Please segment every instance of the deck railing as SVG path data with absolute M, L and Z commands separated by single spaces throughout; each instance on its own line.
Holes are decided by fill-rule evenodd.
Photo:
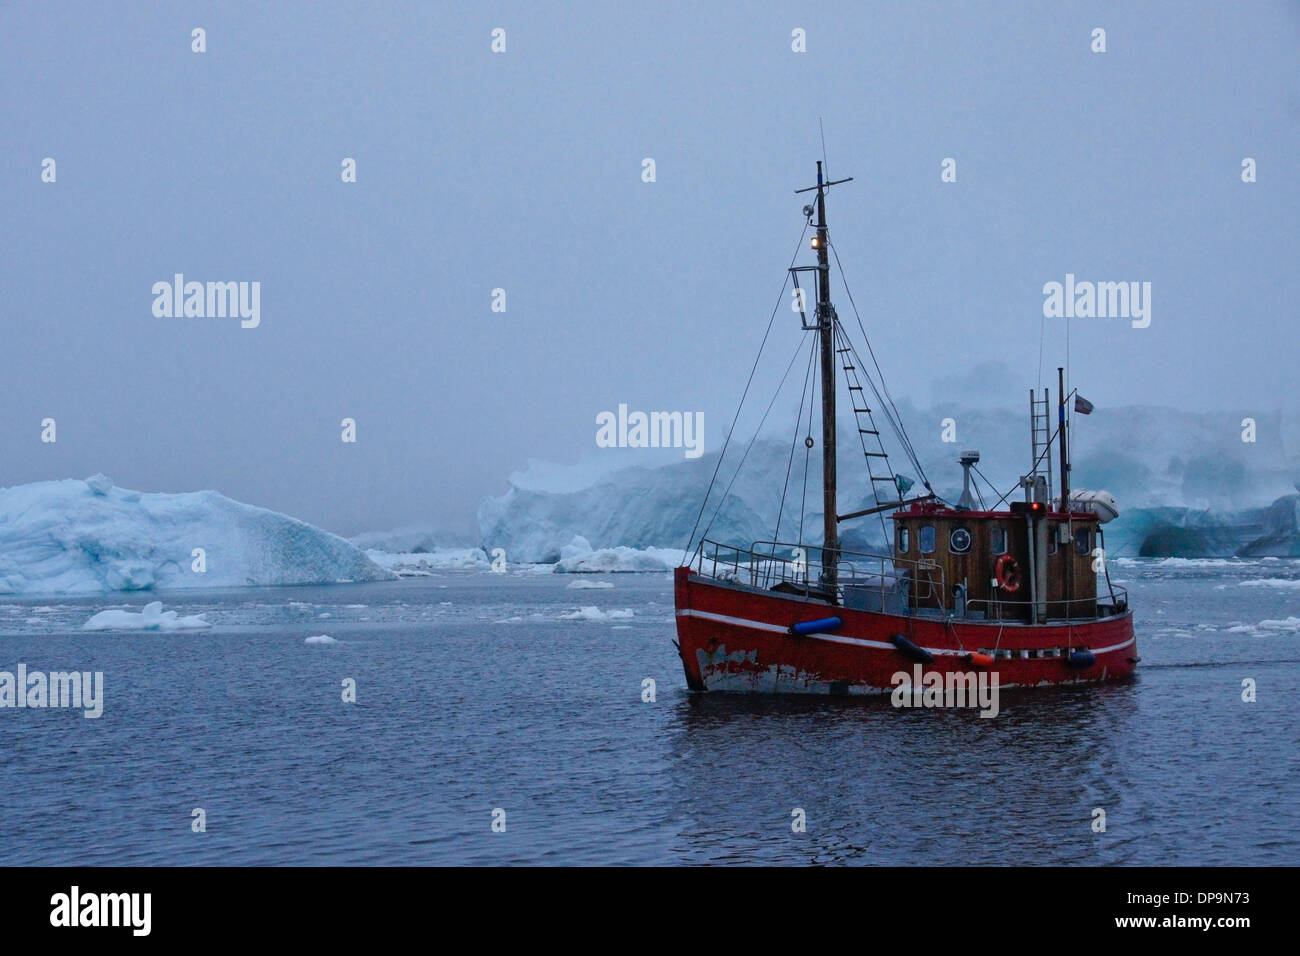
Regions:
M 1065 600 L 1058 598 L 1038 603 L 1046 611 L 1039 621 L 1063 622 L 1091 620 L 1123 613 L 1128 604 L 1128 593 L 1125 587 L 1111 585 L 1110 594 Z M 1016 601 L 992 599 L 969 600 L 967 606 L 970 611 L 982 611 L 985 618 L 992 620 L 1023 620 L 1027 615 L 1026 609 L 1031 602 L 1026 599 Z
M 1030 603 L 1025 595 L 1018 600 L 984 599 L 962 600 L 948 590 L 942 566 L 929 560 L 912 560 L 876 553 L 839 550 L 836 565 L 836 603 L 882 610 L 892 608 L 903 614 L 936 613 L 989 620 L 1028 621 Z M 746 549 L 707 539 L 703 540 L 690 564 L 702 576 L 763 590 L 777 589 L 817 597 L 826 595 L 822 579 L 822 548 L 793 542 L 755 541 Z M 1124 587 L 1112 586 L 1108 595 L 1045 602 L 1046 621 L 1092 620 L 1121 613 L 1127 608 L 1128 594 Z
M 823 548 L 792 542 L 756 541 L 747 549 L 705 539 L 696 554 L 693 566 L 703 575 L 760 589 L 784 588 L 813 594 L 823 592 Z M 847 591 L 853 590 L 860 599 L 868 592 L 875 592 L 883 608 L 891 596 L 920 604 L 940 602 L 945 591 L 943 569 L 934 562 L 903 559 L 875 553 L 838 550 L 836 564 L 837 600 L 843 601 Z

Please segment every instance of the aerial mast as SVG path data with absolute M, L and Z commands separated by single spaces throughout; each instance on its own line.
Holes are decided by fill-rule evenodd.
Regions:
M 1066 398 L 1064 390 L 1064 368 L 1058 366 L 1058 432 L 1060 467 L 1060 511 L 1069 513 L 1071 510 L 1069 497 L 1070 493 L 1070 482 L 1068 452 L 1068 439 L 1067 435 L 1068 427 L 1066 403 Z
M 837 586 L 838 536 L 836 453 L 836 400 L 835 339 L 836 313 L 830 299 L 829 243 L 825 209 L 825 195 L 830 186 L 850 181 L 852 177 L 836 181 L 824 181 L 823 162 L 817 161 L 817 186 L 795 191 L 799 193 L 816 190 L 816 233 L 811 244 L 817 255 L 817 274 L 816 328 L 819 334 L 822 413 L 822 448 L 824 529 L 822 555 L 822 585 L 834 601 Z
M 818 271 L 816 316 L 820 339 L 820 375 L 821 379 L 824 535 L 822 557 L 823 585 L 834 597 L 837 581 L 838 549 L 838 530 L 836 452 L 836 384 L 834 329 L 835 313 L 830 301 L 830 283 L 827 230 L 822 161 L 817 163 L 817 232 L 813 243 L 817 253 Z

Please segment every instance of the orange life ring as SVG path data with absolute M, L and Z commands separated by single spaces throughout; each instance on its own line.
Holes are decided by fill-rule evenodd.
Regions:
M 1015 559 L 1009 554 L 1004 554 L 997 560 L 995 572 L 999 585 L 1006 593 L 1013 594 L 1019 590 L 1021 585 L 1021 579 L 1019 566 Z

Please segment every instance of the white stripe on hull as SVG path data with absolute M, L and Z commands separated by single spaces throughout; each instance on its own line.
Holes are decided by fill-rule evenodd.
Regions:
M 692 617 L 759 631 L 789 635 L 788 627 L 692 609 L 676 611 L 678 617 Z M 813 639 L 885 650 L 898 650 L 893 643 L 821 633 L 807 635 L 800 635 L 800 640 Z M 1120 643 L 1102 648 L 1089 648 L 1093 654 L 1102 654 L 1120 650 L 1134 644 L 1137 639 L 1135 635 Z M 965 656 L 968 651 L 938 648 L 922 648 L 929 653 L 938 656 Z

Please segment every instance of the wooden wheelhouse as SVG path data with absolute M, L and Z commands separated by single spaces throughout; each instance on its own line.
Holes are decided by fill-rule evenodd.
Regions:
M 1051 512 L 1039 503 L 1016 502 L 1006 511 L 961 510 L 936 502 L 922 502 L 894 513 L 894 554 L 900 563 L 906 562 L 918 582 L 910 590 L 909 605 L 913 610 L 930 609 L 944 611 L 962 618 L 1033 623 L 1096 617 L 1100 530 L 1098 516 L 1085 512 Z

